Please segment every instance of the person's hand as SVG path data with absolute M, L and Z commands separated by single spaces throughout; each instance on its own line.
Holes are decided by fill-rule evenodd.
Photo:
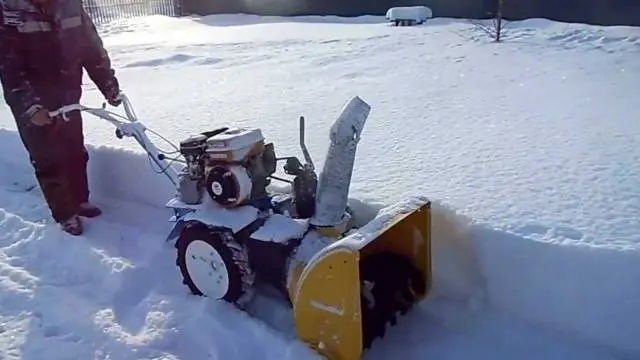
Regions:
M 114 107 L 118 107 L 122 102 L 121 92 L 117 92 L 116 94 L 107 98 L 107 102 L 110 103 L 108 104 Z
M 30 119 L 30 122 L 34 125 L 40 127 L 46 125 L 51 124 L 53 120 L 49 115 L 49 111 L 45 108 L 41 108 L 35 113 L 33 115 Z

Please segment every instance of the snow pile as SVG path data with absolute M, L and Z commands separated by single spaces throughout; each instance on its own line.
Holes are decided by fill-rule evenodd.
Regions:
M 637 284 L 640 279 L 640 252 L 636 249 L 622 250 L 584 245 L 561 245 L 528 240 L 516 235 L 491 229 L 479 227 L 473 231 L 478 243 L 478 256 L 481 260 L 490 302 L 493 306 L 537 324 L 556 329 L 561 332 L 578 334 L 586 340 L 630 352 L 640 352 L 635 331 L 640 325 L 640 318 L 634 316 L 640 309 Z
M 385 17 L 392 22 L 396 21 L 411 20 L 418 24 L 422 23 L 428 19 L 433 17 L 432 11 L 430 8 L 423 6 L 409 6 L 405 7 L 393 7 L 388 10 Z
M 634 116 L 640 74 L 638 28 L 609 28 L 562 24 L 537 19 L 512 24 L 507 42 L 497 45 L 465 20 L 437 19 L 419 27 L 393 28 L 381 21 L 362 21 L 216 16 L 199 19 L 139 19 L 105 28 L 105 37 L 122 82 L 140 117 L 147 125 L 176 142 L 194 132 L 226 125 L 261 127 L 267 139 L 274 142 L 278 156 L 299 155 L 296 125 L 300 114 L 307 118 L 307 144 L 317 168 L 321 168 L 328 145 L 328 130 L 345 100 L 357 94 L 373 107 L 359 145 L 350 196 L 360 224 L 373 217 L 379 209 L 416 193 L 430 198 L 434 206 L 433 243 L 435 281 L 431 298 L 393 328 L 366 358 L 384 360 L 403 350 L 407 358 L 445 358 L 592 359 L 637 358 L 640 350 L 635 334 L 640 327 L 640 237 L 639 127 Z M 3 104 L 0 117 L 0 155 L 0 358 L 41 358 L 55 353 L 57 358 L 233 358 L 306 359 L 315 355 L 295 339 L 287 312 L 266 300 L 254 310 L 264 315 L 264 324 L 228 306 L 188 295 L 174 264 L 174 248 L 163 243 L 171 225 L 166 221 L 172 213 L 162 207 L 174 191 L 163 175 L 155 173 L 132 141 L 115 139 L 110 125 L 86 119 L 87 141 L 101 146 L 91 148 L 90 179 L 93 192 L 106 214 L 88 223 L 87 235 L 80 239 L 64 236 L 50 221 L 9 113 Z M 89 82 L 83 101 L 90 106 L 102 99 Z
M 308 228 L 308 224 L 307 221 L 295 219 L 293 222 L 289 217 L 275 213 L 273 216 L 269 217 L 263 226 L 250 235 L 252 238 L 264 241 L 271 241 L 279 243 L 283 243 L 293 238 L 302 238 Z

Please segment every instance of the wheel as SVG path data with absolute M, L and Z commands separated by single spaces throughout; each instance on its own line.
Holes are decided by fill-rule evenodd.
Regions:
M 183 278 L 183 282 L 190 290 L 192 294 L 223 300 L 241 307 L 254 295 L 252 287 L 255 276 L 249 265 L 247 249 L 241 244 L 235 241 L 233 233 L 230 229 L 222 227 L 211 227 L 199 222 L 195 222 L 187 224 L 176 242 L 177 254 L 176 264 L 180 269 Z
M 361 282 L 362 294 L 361 301 L 362 315 L 363 347 L 368 350 L 375 339 L 385 335 L 387 324 L 393 325 L 397 324 L 397 314 L 405 315 L 411 308 L 415 302 L 416 294 L 424 292 L 425 288 L 422 282 L 422 276 L 412 264 L 402 256 L 389 252 L 381 252 L 364 259 L 361 265 Z

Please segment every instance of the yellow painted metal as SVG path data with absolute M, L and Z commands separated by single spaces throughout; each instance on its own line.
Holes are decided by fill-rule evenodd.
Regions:
M 430 203 L 426 201 L 403 213 L 385 221 L 387 225 L 373 232 L 366 225 L 357 232 L 333 243 L 314 256 L 308 264 L 300 264 L 292 271 L 289 291 L 292 300 L 296 327 L 298 337 L 321 354 L 332 360 L 359 360 L 363 352 L 360 288 L 360 262 L 367 257 L 380 252 L 390 252 L 398 254 L 409 260 L 423 275 L 424 291 L 416 295 L 416 302 L 424 299 L 429 291 L 432 277 L 431 262 L 431 210 Z M 388 215 L 382 214 L 371 222 L 378 219 Z
M 338 239 L 342 234 L 344 230 L 336 226 L 334 227 L 319 227 L 315 229 L 316 232 L 322 236 L 325 237 Z
M 431 207 L 430 203 L 425 203 L 414 211 L 399 217 L 392 224 L 381 231 L 375 239 L 360 249 L 360 261 L 364 261 L 367 257 L 380 252 L 391 252 L 402 256 L 411 262 L 416 269 L 419 269 L 423 276 L 424 292 L 417 294 L 416 301 L 420 301 L 424 299 L 430 290 L 432 279 L 431 246 Z
M 354 251 L 348 248 L 334 248 L 329 252 L 315 260 L 304 269 L 299 280 L 299 287 L 293 303 L 293 308 L 297 334 L 299 338 L 321 354 L 333 360 L 359 360 L 362 352 L 362 330 L 360 312 L 360 285 L 358 259 L 358 250 Z

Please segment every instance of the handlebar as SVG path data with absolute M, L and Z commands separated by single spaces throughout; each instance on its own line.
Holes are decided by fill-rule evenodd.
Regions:
M 171 167 L 159 150 L 147 136 L 146 133 L 147 128 L 139 121 L 127 96 L 121 93 L 119 97 L 122 103 L 126 117 L 116 113 L 106 110 L 106 104 L 103 104 L 102 108 L 90 108 L 80 104 L 75 104 L 64 106 L 54 111 L 48 113 L 51 118 L 61 117 L 65 121 L 69 120 L 66 115 L 70 112 L 75 111 L 81 111 L 86 112 L 109 122 L 116 127 L 115 136 L 121 139 L 124 137 L 133 137 L 174 185 L 177 187 L 179 182 L 176 170 Z
M 49 116 L 52 118 L 61 117 L 66 121 L 68 121 L 66 114 L 73 111 L 84 111 L 105 119 L 109 121 L 114 120 L 112 115 L 117 115 L 105 109 L 107 104 L 103 104 L 102 108 L 90 108 L 80 104 L 70 104 L 62 107 L 54 111 L 49 112 Z M 127 119 L 130 122 L 137 122 L 138 120 L 130 101 L 124 93 L 120 93 L 119 98 L 122 102 Z M 122 116 L 118 115 L 118 117 L 123 118 Z M 108 119 L 104 116 L 110 117 Z
M 54 118 L 55 118 L 62 115 L 63 119 L 68 120 L 65 115 L 69 112 L 74 111 L 82 111 L 86 108 L 82 105 L 78 104 L 75 104 L 71 105 L 67 105 L 60 108 L 54 111 L 49 112 L 49 117 Z

